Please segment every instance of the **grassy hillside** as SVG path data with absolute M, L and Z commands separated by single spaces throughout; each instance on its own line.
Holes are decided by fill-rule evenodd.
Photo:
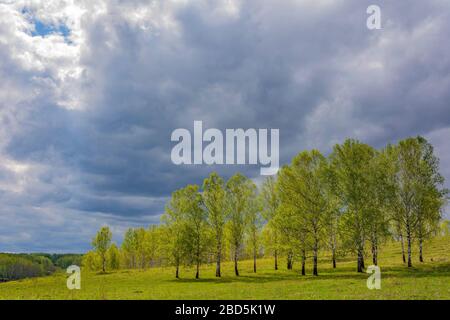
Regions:
M 201 280 L 193 280 L 194 270 L 182 269 L 181 279 L 175 279 L 173 268 L 156 268 L 144 271 L 136 270 L 125 270 L 104 274 L 82 272 L 82 289 L 70 291 L 66 288 L 66 273 L 57 273 L 52 276 L 0 283 L 0 299 L 450 299 L 450 236 L 427 242 L 425 246 L 425 263 L 420 263 L 414 258 L 414 268 L 407 269 L 401 261 L 401 252 L 398 244 L 385 245 L 381 253 L 379 265 L 382 273 L 382 290 L 369 290 L 366 286 L 367 274 L 356 274 L 354 258 L 349 257 L 339 261 L 337 269 L 333 270 L 323 256 L 320 262 L 318 277 L 299 275 L 299 263 L 295 264 L 292 271 L 285 270 L 285 259 L 280 261 L 280 271 L 273 270 L 273 259 L 262 259 L 258 261 L 258 274 L 252 273 L 252 261 L 244 261 L 239 264 L 243 274 L 238 278 L 234 276 L 231 262 L 224 264 L 223 277 L 219 279 L 214 278 L 214 266 L 204 266 L 201 271 Z M 306 271 L 311 275 L 311 268 Z M 367 266 L 371 261 L 367 259 Z

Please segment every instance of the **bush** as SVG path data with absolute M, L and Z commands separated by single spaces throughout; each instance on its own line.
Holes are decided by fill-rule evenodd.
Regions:
M 101 270 L 102 266 L 101 259 L 99 255 L 95 252 L 93 251 L 89 251 L 83 256 L 82 261 L 82 266 L 88 270 L 95 271 Z

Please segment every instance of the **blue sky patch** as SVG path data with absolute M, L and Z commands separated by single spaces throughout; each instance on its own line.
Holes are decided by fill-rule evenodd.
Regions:
M 59 34 L 63 36 L 66 40 L 70 34 L 70 29 L 66 25 L 62 24 L 54 25 L 56 24 L 49 24 L 45 23 L 34 17 L 32 12 L 27 8 L 23 8 L 21 11 L 22 14 L 27 16 L 27 17 L 34 25 L 34 29 L 31 33 L 33 37 L 38 36 L 44 37 L 51 34 Z
M 34 19 L 34 23 L 35 29 L 32 33 L 32 36 L 44 36 L 55 33 L 63 35 L 66 39 L 70 34 L 70 30 L 67 26 L 63 25 L 60 25 L 46 24 L 36 19 Z

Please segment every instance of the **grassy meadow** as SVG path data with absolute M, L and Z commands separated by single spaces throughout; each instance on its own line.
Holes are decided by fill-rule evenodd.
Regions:
M 298 260 L 294 265 L 294 270 L 286 270 L 285 258 L 279 259 L 279 271 L 273 270 L 273 259 L 258 259 L 258 271 L 255 275 L 252 271 L 252 260 L 240 262 L 241 277 L 234 277 L 232 263 L 226 262 L 223 266 L 223 278 L 217 279 L 214 275 L 215 265 L 206 265 L 202 267 L 199 280 L 194 279 L 195 270 L 187 268 L 181 270 L 180 279 L 175 279 L 173 268 L 155 268 L 144 270 L 121 270 L 104 274 L 81 271 L 81 290 L 68 290 L 66 286 L 66 273 L 58 272 L 50 276 L 0 283 L 0 299 L 176 299 L 450 299 L 450 237 L 441 237 L 426 242 L 424 249 L 425 263 L 418 262 L 417 252 L 413 252 L 414 256 L 414 268 L 408 268 L 402 263 L 400 245 L 396 243 L 384 245 L 380 253 L 379 264 L 381 271 L 381 290 L 369 290 L 365 284 L 369 274 L 359 274 L 355 272 L 356 265 L 354 257 L 349 256 L 338 261 L 337 269 L 333 269 L 326 256 L 320 256 L 319 276 L 313 278 L 310 261 L 307 265 L 307 276 L 300 276 Z M 371 264 L 370 257 L 366 257 L 366 266 Z

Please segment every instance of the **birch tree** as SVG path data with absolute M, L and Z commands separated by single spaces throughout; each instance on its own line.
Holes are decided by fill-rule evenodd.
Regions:
M 137 266 L 137 260 L 138 242 L 137 235 L 135 229 L 131 228 L 128 228 L 125 233 L 124 238 L 124 239 L 121 246 L 125 262 L 123 263 L 129 268 L 136 268 Z
M 160 221 L 165 225 L 163 235 L 164 246 L 167 253 L 167 259 L 170 265 L 175 266 L 175 277 L 179 279 L 179 270 L 181 265 L 185 260 L 186 250 L 186 238 L 185 234 L 186 226 L 186 222 L 184 218 L 184 209 L 185 207 L 182 190 L 178 190 L 173 192 L 170 200 Z
M 247 224 L 248 243 L 250 248 L 253 259 L 253 272 L 256 273 L 257 266 L 256 265 L 258 252 L 260 248 L 261 240 L 261 232 L 263 225 L 263 219 L 261 213 L 261 204 L 259 200 L 256 196 L 256 194 L 252 194 L 254 195 L 249 199 L 249 206 L 246 217 L 247 221 L 246 226 Z
M 261 189 L 260 195 L 259 195 L 262 207 L 262 214 L 263 218 L 267 221 L 266 236 L 270 241 L 270 249 L 271 247 L 273 252 L 274 258 L 274 267 L 276 271 L 278 268 L 279 240 L 280 241 L 279 231 L 274 218 L 277 212 L 280 205 L 280 198 L 276 186 L 276 180 L 270 175 L 264 182 Z
M 115 243 L 112 243 L 107 252 L 108 267 L 112 270 L 116 270 L 120 268 L 120 253 L 118 248 Z
M 203 196 L 203 202 L 208 214 L 208 220 L 213 232 L 215 244 L 214 242 L 216 262 L 216 268 L 215 277 L 221 277 L 221 261 L 223 252 L 224 230 L 225 224 L 227 220 L 226 199 L 225 187 L 223 179 L 216 173 L 212 173 L 209 177 L 204 180 L 202 198 Z
M 158 225 L 151 225 L 146 231 L 146 236 L 145 240 L 146 240 L 145 246 L 146 254 L 148 261 L 149 266 L 151 267 L 155 265 L 160 257 L 161 252 L 161 245 L 160 241 L 162 236 L 161 229 Z
M 302 152 L 293 159 L 291 166 L 283 168 L 279 176 L 279 183 L 283 190 L 282 197 L 282 201 L 293 207 L 298 208 L 296 219 L 299 220 L 307 234 L 307 243 L 313 254 L 313 275 L 318 275 L 318 254 L 324 229 L 324 219 L 329 208 L 328 197 L 327 199 L 325 171 L 327 166 L 325 157 L 317 150 Z
M 370 188 L 370 166 L 368 165 L 374 156 L 374 152 L 373 148 L 356 140 L 348 139 L 341 145 L 335 145 L 333 152 L 330 157 L 335 180 L 333 184 L 335 189 L 335 194 L 339 198 L 343 212 L 341 219 L 342 224 L 341 233 L 350 247 L 357 255 L 357 272 L 363 272 L 364 267 L 364 259 L 365 245 L 367 240 L 369 220 L 368 210 L 369 200 L 371 196 L 369 192 Z
M 280 233 L 280 228 L 276 225 L 276 221 L 275 217 L 268 221 L 264 226 L 262 230 L 262 241 L 264 249 L 265 254 L 269 253 L 273 255 L 274 259 L 274 269 L 278 271 L 278 258 L 282 250 L 282 236 Z
M 239 173 L 231 177 L 226 183 L 227 199 L 227 207 L 229 211 L 229 220 L 228 224 L 230 237 L 230 245 L 233 255 L 235 275 L 239 277 L 238 262 L 244 239 L 244 233 L 246 229 L 247 215 L 251 205 L 250 200 L 255 196 L 256 188 L 255 184 L 249 179 Z
M 99 256 L 101 260 L 102 272 L 106 272 L 107 258 L 107 252 L 109 248 L 111 245 L 112 234 L 109 228 L 110 227 L 104 226 L 99 230 L 97 234 L 92 241 L 92 245 L 94 249 Z
M 367 200 L 367 208 L 366 213 L 368 217 L 368 232 L 367 236 L 370 243 L 370 248 L 372 256 L 372 261 L 374 265 L 378 265 L 379 246 L 389 235 L 389 216 L 390 210 L 389 199 L 395 191 L 395 187 L 392 183 L 390 166 L 392 159 L 386 150 L 379 151 L 381 152 L 375 151 L 374 156 L 368 164 L 367 164 L 370 170 L 368 175 L 369 183 L 367 191 L 366 191 L 370 196 Z
M 278 209 L 278 211 L 274 218 L 275 223 L 279 231 L 280 238 L 279 238 L 281 250 L 286 254 L 287 262 L 287 270 L 293 270 L 294 257 L 300 257 L 301 263 L 301 274 L 306 275 L 307 244 L 306 242 L 307 238 L 307 230 L 299 217 L 301 213 L 299 208 L 287 202 L 284 202 L 281 196 L 281 203 Z M 283 188 L 284 186 L 277 183 L 277 187 L 280 191 L 280 195 L 284 194 Z M 282 170 L 287 170 L 284 166 Z
M 397 218 L 406 235 L 407 247 L 407 263 L 408 267 L 412 267 L 412 245 L 415 237 L 419 237 L 419 251 L 422 251 L 422 246 L 423 240 L 426 236 L 428 228 L 436 225 L 440 217 L 440 211 L 446 200 L 447 190 L 441 188 L 444 181 L 443 177 L 439 174 L 438 161 L 434 155 L 432 146 L 422 137 L 404 139 L 398 143 L 398 151 L 397 196 L 398 207 Z M 423 262 L 423 256 L 419 259 Z
M 432 145 L 426 141 L 423 137 L 416 137 L 421 147 L 422 158 L 419 175 L 416 205 L 417 215 L 417 225 L 415 229 L 415 234 L 419 243 L 419 261 L 423 263 L 423 241 L 428 238 L 434 233 L 436 233 L 439 227 L 439 222 L 442 218 L 441 211 L 445 204 L 448 191 L 441 188 L 444 182 L 444 178 L 439 172 L 439 163 L 438 159 L 434 154 Z
M 188 258 L 188 262 L 195 264 L 196 270 L 195 278 L 199 279 L 200 266 L 205 256 L 205 249 L 207 246 L 207 215 L 202 206 L 202 199 L 197 185 L 189 185 L 180 190 L 181 202 L 181 209 L 184 221 L 184 230 L 183 230 L 185 237 L 184 244 L 187 248 L 186 253 Z
M 419 217 L 417 208 L 419 192 L 419 184 L 421 168 L 421 162 L 422 154 L 419 140 L 415 138 L 409 138 L 399 142 L 398 147 L 398 158 L 397 189 L 398 210 L 397 215 L 400 226 L 404 231 L 406 237 L 407 247 L 407 263 L 408 267 L 412 267 L 412 246 L 414 234 L 414 230 L 417 226 L 419 222 Z

